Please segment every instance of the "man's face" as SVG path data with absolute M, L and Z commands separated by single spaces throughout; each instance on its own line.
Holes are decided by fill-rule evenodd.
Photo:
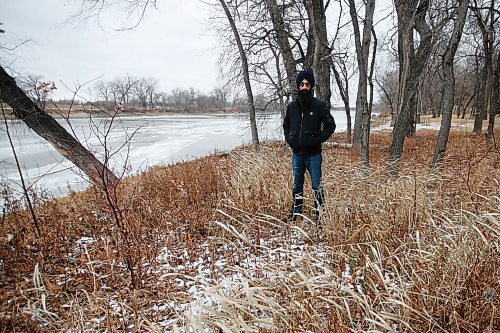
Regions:
M 299 91 L 309 91 L 311 90 L 311 86 L 309 82 L 305 79 L 303 79 L 300 83 L 299 87 Z

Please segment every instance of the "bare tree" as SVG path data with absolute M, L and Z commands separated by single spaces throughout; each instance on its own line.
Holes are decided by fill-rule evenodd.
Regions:
M 397 73 L 394 71 L 385 71 L 384 73 L 377 75 L 379 76 L 374 79 L 381 93 L 381 97 L 382 101 L 386 104 L 389 110 L 391 117 L 391 122 L 396 120 L 396 108 L 398 88 L 398 82 Z M 394 123 L 391 124 L 394 125 Z
M 248 62 L 246 54 L 242 44 L 240 36 L 234 20 L 229 10 L 225 0 L 219 0 L 222 7 L 228 20 L 236 42 L 238 47 L 243 74 L 247 96 L 247 101 L 249 109 L 251 131 L 252 135 L 252 144 L 256 152 L 259 148 L 259 141 L 256 120 L 255 107 L 253 94 L 250 79 Z
M 255 91 L 259 91 L 259 103 L 254 101 L 256 113 L 264 114 L 270 112 L 280 111 L 283 115 L 285 103 L 291 96 L 287 79 L 294 81 L 295 69 L 289 77 L 286 72 L 286 68 L 282 60 L 282 54 L 278 44 L 277 33 L 273 28 L 267 3 L 254 0 L 248 0 L 241 2 L 227 2 L 228 7 L 234 18 L 247 59 L 250 80 Z M 231 32 L 227 25 L 221 23 L 227 19 L 211 20 L 223 42 L 223 49 L 220 62 L 225 82 L 225 87 L 239 83 L 243 77 L 238 46 L 234 39 L 232 32 L 229 37 L 227 32 Z
M 339 7 L 336 31 L 331 41 L 331 47 L 330 45 L 332 60 L 331 64 L 333 75 L 339 91 L 340 96 L 343 102 L 346 115 L 347 124 L 346 129 L 346 138 L 348 143 L 352 143 L 352 123 L 349 90 L 349 80 L 354 74 L 353 70 L 356 66 L 352 61 L 353 57 L 349 57 L 349 53 L 345 52 L 345 50 L 350 48 L 350 38 L 341 38 L 340 36 L 343 26 L 349 26 L 351 22 L 342 23 L 342 17 L 344 16 L 343 9 L 343 2 L 339 0 Z
M 365 8 L 365 15 L 363 29 L 363 35 L 361 36 L 357 15 L 356 6 L 353 0 L 349 0 L 350 13 L 354 30 L 355 42 L 358 66 L 359 74 L 358 88 L 356 104 L 356 116 L 353 140 L 353 147 L 361 147 L 361 157 L 366 167 L 369 163 L 369 138 L 371 111 L 371 107 L 368 99 L 368 95 L 367 91 L 369 74 L 369 55 L 373 24 L 373 16 L 375 8 L 375 0 L 367 0 Z
M 153 97 L 156 91 L 158 84 L 158 80 L 154 78 L 148 77 L 150 78 L 142 78 L 136 81 L 136 84 L 132 87 L 134 92 L 140 103 L 143 109 L 153 108 Z
M 295 80 L 296 70 L 299 65 L 304 68 L 313 68 L 317 79 L 316 90 L 317 96 L 330 104 L 331 94 L 329 69 L 331 60 L 326 34 L 326 26 L 325 7 L 322 1 L 310 0 L 287 2 L 280 4 L 273 0 L 266 1 L 246 0 L 238 2 L 226 2 L 235 22 L 247 60 L 250 80 L 260 91 L 261 97 L 259 104 L 255 104 L 256 111 L 265 111 L 273 108 L 283 110 L 286 101 L 295 96 L 296 91 Z M 234 50 L 238 48 L 236 43 L 231 44 L 222 27 L 218 29 L 226 45 L 221 57 L 227 82 L 236 82 L 243 75 L 241 70 L 240 55 L 235 57 Z
M 345 58 L 335 57 L 332 63 L 332 71 L 337 84 L 342 101 L 343 101 L 346 114 L 347 125 L 346 132 L 346 137 L 348 143 L 352 142 L 352 122 L 350 110 L 349 91 L 349 80 L 347 67 Z
M 459 63 L 457 67 L 455 76 L 457 77 L 456 81 L 458 93 L 457 99 L 456 114 L 457 118 L 464 118 L 466 111 L 470 105 L 475 96 L 475 87 L 474 78 L 475 76 L 474 67 L 466 63 L 462 64 Z M 467 60 L 467 56 L 463 58 Z
M 475 106 L 474 125 L 473 132 L 479 134 L 482 130 L 483 119 L 487 119 L 488 109 L 492 97 L 494 93 L 492 89 L 493 67 L 493 57 L 495 50 L 496 43 L 495 36 L 496 25 L 500 17 L 500 12 L 496 6 L 495 8 L 496 0 L 491 0 L 488 5 L 488 1 L 483 1 L 473 0 L 473 5 L 471 9 L 476 19 L 479 30 L 482 38 L 481 61 L 482 65 L 480 77 L 478 81 L 477 92 Z
M 19 119 L 26 123 L 27 126 L 47 141 L 66 158 L 73 163 L 88 176 L 93 183 L 102 187 L 113 185 L 117 182 L 117 177 L 90 152 L 79 142 L 74 138 L 53 118 L 34 103 L 18 86 L 13 78 L 0 65 L 0 100 L 9 105 L 13 110 L 14 115 Z
M 130 99 L 132 95 L 132 90 L 139 81 L 140 80 L 134 77 L 129 74 L 125 75 L 127 76 L 117 78 L 112 81 L 111 84 L 115 104 L 118 104 L 124 106 L 128 104 Z
M 448 35 L 443 32 L 440 33 L 435 30 L 434 35 L 435 44 L 431 51 L 426 65 L 419 79 L 419 81 L 416 87 L 415 101 L 419 104 L 423 103 L 428 107 L 433 118 L 441 117 L 441 113 L 443 108 L 444 85 L 444 76 L 442 62 L 442 57 L 446 49 L 448 41 Z M 412 123 L 408 127 L 407 136 L 414 136 L 415 134 L 417 121 L 419 120 L 417 116 L 418 108 L 417 104 L 417 109 L 412 111 Z M 448 11 L 450 10 L 446 10 L 440 16 L 449 16 Z
M 41 75 L 29 74 L 29 75 L 21 77 L 18 80 L 20 86 L 23 90 L 41 109 L 45 111 L 47 101 L 49 96 L 52 92 L 57 89 L 54 83 L 55 82 L 51 82 L 43 80 Z
M 442 67 L 444 76 L 443 105 L 441 125 L 435 148 L 435 151 L 432 164 L 432 168 L 435 169 L 442 164 L 446 150 L 450 130 L 454 104 L 455 102 L 455 84 L 454 61 L 455 56 L 461 37 L 466 18 L 469 0 L 459 0 L 458 7 L 453 29 L 452 34 L 449 40 L 448 45 L 442 59 Z
M 490 145 L 494 143 L 494 135 L 495 117 L 500 114 L 500 92 L 499 94 L 500 88 L 500 52 L 498 52 L 497 55 L 496 65 L 494 71 L 492 88 L 494 92 L 497 91 L 493 95 L 491 108 L 490 109 L 488 125 L 486 136 L 487 141 Z
M 295 77 L 297 70 L 297 65 L 290 42 L 290 34 L 289 29 L 285 23 L 284 15 L 285 9 L 285 5 L 278 6 L 276 0 L 266 0 L 267 6 L 274 29 L 276 40 L 282 56 L 285 69 L 288 86 L 291 92 L 291 96 L 295 96 L 297 92 L 297 88 L 295 84 Z
M 101 99 L 106 102 L 110 102 L 112 101 L 113 91 L 111 84 L 107 82 L 101 81 L 100 81 L 96 83 L 95 90 L 97 94 L 97 97 Z
M 399 90 L 398 113 L 392 135 L 392 142 L 389 154 L 389 173 L 393 175 L 397 173 L 397 162 L 401 157 L 403 150 L 404 142 L 410 128 L 414 127 L 414 115 L 419 79 L 425 67 L 431 51 L 432 39 L 432 32 L 426 20 L 426 16 L 429 8 L 429 0 L 401 0 L 395 2 L 396 9 L 398 17 L 398 50 L 400 67 L 399 82 Z M 418 32 L 420 39 L 417 50 L 415 53 L 414 29 Z
M 327 110 L 330 110 L 331 106 L 331 84 L 330 71 L 332 64 L 331 49 L 329 45 L 327 36 L 325 6 L 323 0 L 307 0 L 306 4 L 309 20 L 309 30 L 311 36 L 309 40 L 308 52 L 313 54 L 313 60 L 312 67 L 314 70 L 316 79 L 315 90 L 318 98 L 324 101 L 327 106 Z

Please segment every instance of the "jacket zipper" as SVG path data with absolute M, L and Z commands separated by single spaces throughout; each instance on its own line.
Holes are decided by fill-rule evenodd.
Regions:
M 301 111 L 301 123 L 299 137 L 299 146 L 301 143 L 302 130 L 303 126 L 303 119 L 304 113 L 301 109 L 302 113 Z

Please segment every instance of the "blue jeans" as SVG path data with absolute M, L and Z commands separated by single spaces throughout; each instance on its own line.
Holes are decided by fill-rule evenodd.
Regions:
M 293 211 L 295 213 L 302 213 L 303 203 L 303 191 L 305 176 L 305 171 L 307 170 L 310 176 L 315 199 L 314 205 L 316 214 L 318 214 L 323 205 L 323 199 L 324 197 L 323 190 L 320 183 L 322 175 L 322 155 L 320 154 L 306 157 L 296 154 L 292 154 L 292 163 L 294 178 L 294 182 L 292 194 L 293 194 L 293 204 L 294 202 Z

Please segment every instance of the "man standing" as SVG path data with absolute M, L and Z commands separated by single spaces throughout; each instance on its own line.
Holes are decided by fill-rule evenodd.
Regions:
M 303 191 L 305 170 L 307 170 L 310 176 L 315 199 L 314 205 L 315 218 L 318 219 L 323 206 L 324 197 L 321 185 L 322 169 L 322 165 L 321 144 L 327 140 L 334 132 L 336 127 L 334 119 L 327 108 L 326 104 L 313 96 L 313 90 L 315 82 L 314 73 L 310 70 L 301 70 L 296 77 L 296 83 L 298 90 L 298 95 L 297 99 L 288 104 L 283 124 L 284 135 L 286 141 L 293 151 L 292 159 L 292 163 L 294 178 L 294 183 L 292 192 L 293 196 L 293 217 L 302 213 L 303 205 Z

